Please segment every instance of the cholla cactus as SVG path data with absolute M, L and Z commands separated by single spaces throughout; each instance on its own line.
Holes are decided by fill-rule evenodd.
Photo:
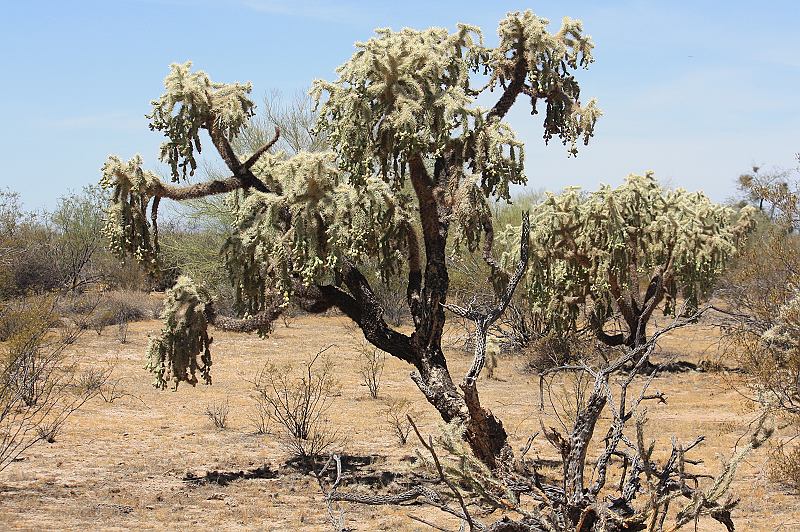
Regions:
M 547 21 L 527 12 L 509 14 L 499 26 L 500 44 L 495 48 L 485 46 L 479 29 L 459 24 L 453 33 L 443 28 L 390 30 L 380 29 L 339 69 L 336 81 L 315 81 L 311 91 L 320 112 L 313 133 L 326 141 L 331 151 L 287 155 L 270 151 L 279 137 L 250 153 L 236 153 L 254 111 L 249 84 L 212 82 L 204 72 L 191 72 L 191 64 L 173 65 L 165 82 L 165 93 L 153 103 L 150 128 L 166 135 L 159 157 L 170 166 L 173 182 L 193 174 L 202 139 L 206 134 L 232 175 L 227 178 L 180 186 L 165 183 L 143 169 L 139 157 L 124 165 L 113 155 L 104 169 L 103 185 L 114 190 L 106 231 L 116 252 L 157 266 L 157 211 L 161 198 L 183 200 L 236 191 L 235 220 L 222 254 L 235 289 L 240 320 L 212 316 L 216 325 L 239 331 L 266 331 L 290 299 L 313 313 L 336 307 L 353 319 L 374 346 L 415 366 L 414 381 L 444 419 L 465 421 L 470 428 L 465 437 L 488 465 L 508 446 L 502 424 L 481 405 L 471 376 L 470 405 L 452 380 L 441 346 L 449 284 L 445 251 L 451 230 L 473 250 L 483 241 L 484 258 L 492 265 L 492 282 L 509 278 L 492 259 L 493 231 L 489 199 L 509 198 L 509 185 L 524 183 L 524 147 L 504 118 L 520 94 L 529 98 L 532 114 L 544 109 L 545 141 L 558 136 L 574 156 L 578 140 L 589 141 L 600 113 L 593 101 L 582 106 L 574 70 L 590 65 L 592 45 L 579 23 L 566 18 L 560 31 L 548 32 Z M 208 363 L 195 357 L 207 348 L 202 295 L 184 282 L 170 296 L 174 304 L 190 298 L 191 320 L 177 310 L 166 316 L 168 325 L 151 350 L 151 364 L 162 387 L 168 378 L 192 382 L 194 367 L 207 371 Z M 367 278 L 401 274 L 407 282 L 405 291 L 415 330 L 411 335 L 392 329 L 384 320 L 382 306 Z M 479 106 L 495 88 L 500 94 L 492 107 Z
M 254 105 L 248 96 L 252 88 L 251 84 L 228 84 L 212 82 L 203 71 L 191 72 L 192 62 L 181 64 L 172 64 L 164 83 L 166 91 L 159 99 L 152 101 L 153 111 L 148 117 L 151 121 L 150 128 L 164 133 L 169 139 L 161 145 L 160 160 L 170 165 L 172 180 L 176 181 L 181 177 L 194 174 L 197 164 L 193 152 L 201 152 L 200 132 L 203 128 L 219 131 L 228 139 L 236 138 L 254 114 Z
M 775 325 L 763 333 L 762 340 L 768 344 L 776 344 L 788 349 L 800 350 L 800 291 L 791 285 L 788 289 L 790 293 L 794 291 L 794 296 L 789 299 L 779 310 Z
M 207 332 L 210 297 L 206 291 L 199 287 L 189 277 L 181 276 L 175 286 L 166 293 L 162 318 L 164 324 L 159 337 L 151 339 L 148 349 L 148 359 L 147 368 L 157 377 L 153 385 L 163 390 L 171 380 L 176 390 L 179 382 L 185 382 L 194 386 L 198 381 L 196 374 L 199 369 L 205 384 L 211 384 L 211 358 L 210 345 L 212 340 Z
M 467 159 L 468 167 L 480 175 L 479 184 L 483 194 L 509 198 L 508 184 L 523 182 L 524 149 L 509 126 L 500 120 L 514 100 L 507 97 L 490 110 L 475 106 L 475 94 L 514 81 L 517 94 L 523 91 L 530 96 L 533 113 L 539 99 L 546 99 L 545 140 L 557 134 L 575 154 L 575 141 L 580 135 L 587 143 L 600 113 L 593 100 L 583 108 L 579 102 L 580 90 L 569 69 L 588 65 L 592 60 L 590 38 L 581 34 L 581 23 L 565 19 L 562 30 L 552 35 L 547 30 L 548 21 L 527 12 L 510 14 L 499 26 L 500 44 L 496 49 L 485 48 L 479 28 L 461 24 L 454 34 L 440 27 L 419 31 L 406 28 L 398 32 L 380 28 L 375 38 L 356 44 L 359 49 L 350 60 L 338 69 L 339 79 L 335 82 L 316 81 L 311 93 L 320 101 L 325 94 L 318 130 L 327 132 L 331 142 L 343 156 L 340 160 L 342 169 L 351 173 L 354 179 L 371 174 L 376 166 L 382 177 L 398 186 L 403 182 L 409 162 L 414 154 L 442 155 L 454 151 Z M 477 90 L 472 87 L 470 77 L 473 72 L 491 72 L 489 84 Z
M 120 258 L 124 258 L 130 253 L 139 262 L 151 269 L 157 264 L 157 244 L 147 217 L 148 204 L 155 194 L 159 178 L 151 172 L 142 169 L 142 159 L 138 154 L 126 163 L 112 154 L 102 168 L 101 187 L 112 191 L 111 204 L 107 207 L 103 232 L 109 241 L 109 249 Z
M 629 175 L 620 187 L 603 186 L 599 191 L 587 194 L 577 188 L 569 188 L 558 195 L 551 195 L 534 210 L 531 237 L 532 258 L 526 281 L 527 297 L 534 313 L 552 317 L 551 323 L 554 330 L 571 330 L 576 327 L 582 309 L 586 310 L 590 321 L 599 337 L 608 343 L 633 345 L 642 342 L 647 321 L 658 304 L 666 299 L 665 312 L 674 313 L 674 301 L 680 292 L 691 306 L 706 295 L 746 235 L 753 227 L 752 209 L 746 208 L 738 212 L 713 203 L 700 192 L 691 193 L 682 189 L 664 190 L 651 173 L 643 175 Z M 624 334 L 610 335 L 604 333 L 601 326 L 616 313 L 620 314 L 629 328 Z M 514 241 L 514 228 L 506 231 L 505 238 Z M 645 293 L 639 291 L 643 280 L 646 285 Z M 512 253 L 505 260 L 513 259 Z
M 376 258 L 384 274 L 396 271 L 405 254 L 405 233 L 410 225 L 410 197 L 400 192 L 393 192 L 381 179 L 369 178 L 362 185 L 355 187 L 342 178 L 331 152 L 321 153 L 305 153 L 289 158 L 282 153 L 267 155 L 255 170 L 257 176 L 269 176 L 274 186 L 281 194 L 252 192 L 238 206 L 232 234 L 224 249 L 225 260 L 237 292 L 237 300 L 241 309 L 252 314 L 261 311 L 266 303 L 263 296 L 265 283 L 289 296 L 292 292 L 294 280 L 299 277 L 304 284 L 332 282 L 332 274 L 343 261 L 362 263 L 371 257 Z

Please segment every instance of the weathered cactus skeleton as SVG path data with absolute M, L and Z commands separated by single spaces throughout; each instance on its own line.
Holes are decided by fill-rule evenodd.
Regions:
M 701 192 L 688 192 L 682 189 L 664 190 L 650 173 L 643 175 L 629 175 L 620 187 L 603 186 L 596 192 L 586 193 L 577 188 L 569 188 L 557 195 L 551 194 L 532 211 L 531 252 L 530 264 L 522 288 L 534 314 L 541 315 L 556 333 L 570 332 L 587 323 L 597 338 L 609 345 L 641 346 L 646 340 L 646 328 L 649 318 L 662 302 L 664 314 L 674 314 L 676 298 L 680 295 L 688 302 L 689 311 L 708 293 L 741 242 L 754 225 L 753 209 L 747 208 L 738 211 L 714 203 Z M 610 334 L 603 328 L 614 316 L 621 316 L 626 330 Z M 518 229 L 509 228 L 500 237 L 506 243 L 519 238 Z M 505 263 L 515 261 L 515 248 L 506 246 Z

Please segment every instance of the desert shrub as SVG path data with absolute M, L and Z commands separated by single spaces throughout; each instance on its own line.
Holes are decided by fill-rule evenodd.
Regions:
M 52 256 L 51 233 L 41 222 L 36 215 L 24 211 L 18 194 L 9 190 L 0 191 L 0 300 L 23 295 L 29 292 L 38 292 L 45 291 L 58 287 L 60 276 Z
M 206 405 L 205 414 L 212 422 L 215 427 L 221 430 L 227 428 L 227 422 L 230 409 L 229 400 L 226 398 L 225 400 L 212 402 Z
M 532 336 L 523 350 L 524 362 L 524 372 L 538 373 L 567 363 L 574 360 L 577 354 L 584 354 L 591 349 L 589 340 L 573 335 L 559 335 L 550 333 Z
M 769 456 L 768 468 L 769 480 L 786 485 L 795 490 L 800 490 L 800 447 L 796 445 L 784 445 L 775 446 Z
M 800 238 L 788 232 L 786 226 L 767 222 L 752 239 L 748 248 L 723 280 L 720 291 L 720 300 L 715 308 L 723 318 L 722 327 L 724 346 L 723 355 L 735 361 L 743 371 L 744 380 L 732 382 L 734 387 L 749 399 L 748 404 L 765 415 L 779 417 L 785 431 L 794 437 L 773 447 L 770 457 L 770 475 L 772 479 L 800 488 L 800 448 L 796 447 L 796 436 L 800 435 L 800 391 L 797 386 L 800 369 L 800 294 L 797 290 L 800 280 Z
M 416 417 L 419 413 L 415 408 L 413 403 L 406 399 L 391 399 L 388 404 L 384 412 L 386 422 L 393 435 L 396 436 L 400 445 L 405 445 L 412 428 L 410 419 Z
M 53 212 L 27 213 L 22 210 L 17 195 L 6 191 L 0 198 L 0 253 L 0 262 L 5 270 L 0 277 L 0 298 L 24 295 L 30 293 L 42 293 L 55 290 L 80 291 L 92 284 L 102 280 L 101 271 L 95 266 L 100 256 L 109 254 L 103 249 L 102 224 L 102 204 L 108 200 L 98 187 L 88 187 L 80 193 L 67 195 L 61 198 Z
M 234 314 L 235 300 L 234 290 L 227 271 L 220 260 L 219 251 L 225 241 L 229 237 L 231 224 L 234 220 L 232 196 L 226 195 L 218 198 L 201 198 L 180 206 L 181 223 L 174 222 L 162 232 L 160 243 L 162 251 L 161 264 L 161 274 L 166 279 L 171 277 L 173 281 L 166 286 L 172 286 L 179 275 L 203 280 L 203 284 L 215 300 L 215 309 L 217 313 L 227 316 Z
M 363 385 L 367 387 L 371 398 L 377 399 L 380 387 L 382 375 L 385 363 L 385 353 L 377 348 L 369 346 L 365 344 L 361 348 L 359 354 L 359 372 L 361 376 Z
M 151 297 L 148 293 L 139 291 L 110 291 L 105 293 L 103 298 L 106 314 L 110 320 L 109 324 L 119 323 L 121 321 L 133 322 L 157 318 L 161 311 L 162 305 L 160 301 Z
M 7 274 L 10 280 L 6 297 L 20 296 L 30 293 L 43 293 L 63 288 L 63 273 L 59 267 L 59 263 L 55 256 L 56 250 L 54 233 L 50 228 L 34 219 L 17 229 L 11 241 L 14 256 L 14 260 L 8 267 Z
M 105 248 L 101 231 L 103 224 L 103 205 L 109 200 L 103 190 L 95 186 L 88 186 L 80 193 L 67 195 L 60 198 L 55 210 L 47 217 L 52 231 L 52 254 L 59 270 L 62 287 L 70 291 L 82 290 L 91 284 L 102 280 L 94 266 L 95 257 Z
M 401 281 L 404 275 L 384 276 L 378 264 L 371 264 L 366 267 L 366 272 L 378 272 L 371 275 L 369 281 L 376 299 L 383 310 L 384 319 L 391 325 L 398 326 L 408 321 L 411 317 L 408 305 L 406 290 Z
M 53 296 L 36 296 L 27 298 L 20 310 L 14 312 L 13 326 L 4 343 L 0 345 L 0 470 L 4 469 L 20 454 L 39 441 L 53 441 L 69 416 L 98 393 L 107 375 L 101 374 L 92 376 L 80 371 L 65 351 L 82 332 L 78 327 L 63 327 L 57 331 L 50 328 L 59 321 Z
M 737 181 L 737 187 L 740 192 L 742 202 L 752 204 L 767 220 L 792 228 L 797 228 L 798 216 L 800 212 L 800 197 L 798 183 L 798 169 L 773 168 L 765 170 L 754 164 L 750 172 L 740 175 Z
M 252 409 L 250 417 L 250 421 L 255 433 L 261 435 L 270 433 L 273 417 L 271 404 L 260 394 L 255 397 L 255 403 Z
M 109 373 L 106 382 L 100 387 L 99 394 L 105 403 L 111 404 L 115 402 L 115 401 L 124 397 L 131 397 L 139 399 L 143 403 L 141 399 L 126 391 L 123 385 L 123 378 L 110 378 L 111 373 Z
M 334 376 L 334 368 L 330 359 L 324 355 L 327 349 L 323 349 L 302 365 L 301 372 L 295 372 L 291 365 L 278 365 L 268 362 L 257 376 L 253 383 L 258 396 L 269 406 L 272 417 L 282 428 L 281 441 L 283 448 L 306 465 L 311 465 L 318 456 L 344 443 L 344 438 L 333 426 L 327 416 L 334 396 L 339 393 L 339 385 Z
M 29 302 L 34 301 L 33 297 L 28 300 L 24 298 L 16 298 L 4 301 L 0 301 L 0 342 L 6 342 L 17 332 L 29 326 L 28 320 L 32 317 L 36 317 Z
M 89 327 L 95 330 L 100 334 L 105 327 L 118 324 L 118 333 L 122 340 L 127 330 L 127 323 L 157 318 L 160 313 L 162 306 L 160 299 L 142 291 L 126 290 L 110 290 L 103 292 L 85 292 L 81 294 L 73 294 L 60 299 L 59 310 L 61 314 L 70 318 L 77 323 L 84 323 Z
M 129 325 L 129 321 L 122 319 L 117 325 L 117 339 L 119 343 L 123 344 L 127 343 L 127 338 Z
M 160 277 L 155 279 L 139 264 L 135 261 L 127 261 L 122 263 L 109 252 L 104 250 L 95 257 L 93 266 L 97 273 L 103 287 L 109 290 L 138 291 L 163 290 Z M 174 284 L 174 279 L 171 279 L 167 286 Z
M 540 393 L 540 402 L 548 406 L 553 412 L 556 419 L 564 430 L 575 425 L 579 414 L 583 408 L 591 391 L 590 387 L 593 383 L 587 374 L 579 371 L 575 372 L 556 373 L 544 376 Z
M 39 397 L 45 390 L 41 388 L 45 383 L 38 378 L 43 368 L 57 364 L 64 348 L 73 342 L 69 337 L 74 331 L 67 332 L 67 338 L 51 332 L 51 327 L 56 324 L 58 318 L 55 308 L 55 298 L 51 296 L 33 296 L 20 301 L 15 309 L 8 313 L 4 319 L 6 332 L 4 351 L 2 361 L 3 372 L 2 377 L 8 387 L 13 388 L 20 399 L 28 406 L 36 405 Z

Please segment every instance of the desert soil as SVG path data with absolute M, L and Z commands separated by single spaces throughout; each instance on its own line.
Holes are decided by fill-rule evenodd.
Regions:
M 214 332 L 213 386 L 180 386 L 177 391 L 159 391 L 151 387 L 151 377 L 143 368 L 148 335 L 160 330 L 157 320 L 131 324 L 127 343 L 120 344 L 112 326 L 100 336 L 89 330 L 72 348 L 83 364 L 114 365 L 113 380 L 126 395 L 109 403 L 98 396 L 72 417 L 53 444 L 38 444 L 0 474 L 0 530 L 68 530 L 189 529 L 330 530 L 322 494 L 312 477 L 286 463 L 289 458 L 274 425 L 272 434 L 256 435 L 251 425 L 254 400 L 251 379 L 266 362 L 299 362 L 330 344 L 342 390 L 329 412 L 332 424 L 347 437 L 345 474 L 371 477 L 375 484 L 391 484 L 393 476 L 407 472 L 416 444 L 399 445 L 386 423 L 384 412 L 390 398 L 406 398 L 415 404 L 422 433 L 437 435 L 441 421 L 409 379 L 410 365 L 388 357 L 378 400 L 371 400 L 358 372 L 359 343 L 343 317 L 300 317 L 287 327 L 280 325 L 269 338 Z M 754 417 L 735 387 L 736 373 L 720 371 L 664 374 L 651 385 L 668 396 L 668 404 L 649 404 L 647 432 L 663 452 L 669 450 L 672 437 L 684 442 L 705 434 L 706 440 L 693 456 L 704 460 L 694 471 L 715 473 Z M 766 448 L 752 453 L 737 473 L 731 492 L 742 500 L 733 515 L 739 531 L 800 530 L 800 497 L 769 479 Z M 503 419 L 516 450 L 541 426 L 559 426 L 550 406 L 539 412 L 539 377 L 523 371 L 521 358 L 502 357 L 493 379 L 481 379 L 482 401 Z M 433 530 L 407 517 L 410 513 L 456 531 L 459 524 L 426 506 L 372 507 L 345 505 L 347 524 L 357 530 Z M 718 339 L 713 329 L 698 326 L 680 331 L 662 342 L 660 359 L 674 352 L 687 361 L 716 360 Z M 205 413 L 207 405 L 227 400 L 231 408 L 226 430 L 216 429 Z M 455 379 L 462 375 L 471 361 L 469 354 L 451 348 L 447 356 Z M 531 452 L 553 460 L 556 452 L 539 437 Z M 700 520 L 696 530 L 725 530 L 716 521 Z

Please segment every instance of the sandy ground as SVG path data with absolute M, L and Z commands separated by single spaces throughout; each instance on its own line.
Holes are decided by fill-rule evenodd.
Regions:
M 84 364 L 114 364 L 114 378 L 128 395 L 109 403 L 98 397 L 73 416 L 53 444 L 38 444 L 0 474 L 0 529 L 29 530 L 225 529 L 294 530 L 330 530 L 320 490 L 312 477 L 290 466 L 277 434 L 257 435 L 250 424 L 254 403 L 251 378 L 268 361 L 299 361 L 330 344 L 342 390 L 330 411 L 333 424 L 349 438 L 344 451 L 354 457 L 349 467 L 388 481 L 394 473 L 406 471 L 416 445 L 400 446 L 383 419 L 389 398 L 404 397 L 416 403 L 421 431 L 436 435 L 440 420 L 409 379 L 410 366 L 388 357 L 378 400 L 371 400 L 358 372 L 358 345 L 341 317 L 298 318 L 287 328 L 282 325 L 268 338 L 215 332 L 213 386 L 181 386 L 176 392 L 155 390 L 143 366 L 147 335 L 156 333 L 161 325 L 154 320 L 131 325 L 127 344 L 118 343 L 112 327 L 100 337 L 90 330 L 72 348 Z M 735 374 L 690 372 L 660 376 L 652 386 L 668 395 L 668 404 L 648 406 L 648 434 L 666 451 L 673 436 L 686 442 L 701 434 L 708 438 L 693 457 L 705 460 L 696 471 L 717 472 L 720 458 L 727 456 L 753 416 L 729 384 Z M 800 530 L 800 497 L 769 480 L 765 470 L 766 450 L 753 453 L 739 469 L 732 490 L 742 501 L 733 514 L 738 530 Z M 480 387 L 483 402 L 502 418 L 516 449 L 538 428 L 542 414 L 546 425 L 557 425 L 550 412 L 539 413 L 538 377 L 522 372 L 520 359 L 501 358 L 495 380 L 483 380 Z M 372 507 L 345 505 L 347 524 L 357 530 L 432 530 L 406 517 L 412 513 L 456 530 L 457 524 L 426 506 Z M 662 358 L 671 352 L 680 353 L 682 359 L 696 362 L 716 357 L 716 336 L 712 330 L 697 327 L 680 331 L 662 343 Z M 216 429 L 204 412 L 207 404 L 227 400 L 231 406 L 227 430 Z M 471 360 L 467 354 L 452 350 L 448 355 L 453 375 L 462 375 Z M 187 476 L 204 477 L 211 471 L 223 472 L 214 483 L 185 481 Z M 535 451 L 543 457 L 556 457 L 547 443 L 537 440 Z M 696 530 L 725 530 L 718 522 L 702 520 Z

